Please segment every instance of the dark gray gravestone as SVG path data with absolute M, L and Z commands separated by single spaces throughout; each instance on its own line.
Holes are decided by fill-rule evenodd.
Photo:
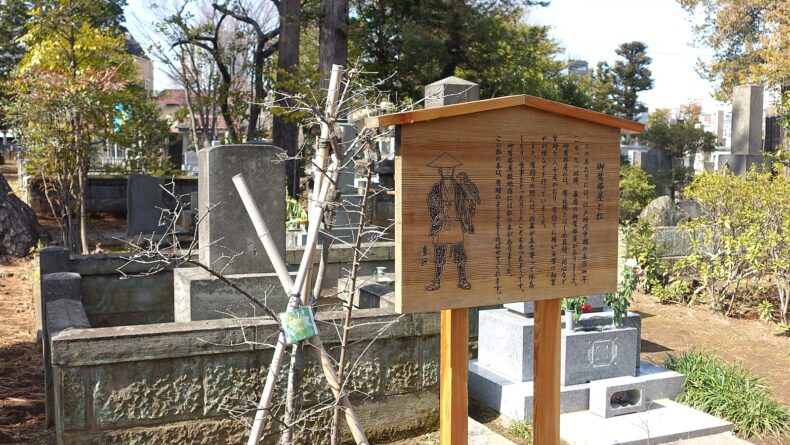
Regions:
M 165 192 L 162 187 L 166 184 L 165 178 L 135 173 L 129 174 L 127 189 L 127 236 L 149 235 L 153 233 L 162 233 L 167 229 L 167 225 L 159 225 L 162 209 L 167 208 Z
M 283 258 L 285 254 L 285 167 L 278 157 L 284 153 L 283 149 L 267 144 L 247 144 L 243 145 L 222 145 L 203 149 L 198 152 L 199 169 L 198 188 L 199 213 L 202 219 L 199 228 L 199 254 L 201 262 L 227 274 L 261 273 L 274 271 L 234 185 L 231 179 L 237 174 L 243 174 L 259 210 L 270 231 L 274 242 Z M 215 206 L 208 212 L 208 206 Z

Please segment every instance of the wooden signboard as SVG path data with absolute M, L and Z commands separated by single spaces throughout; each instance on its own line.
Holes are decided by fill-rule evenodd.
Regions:
M 399 125 L 396 135 L 396 311 L 406 313 L 593 294 L 616 290 L 618 221 L 619 139 L 621 130 L 642 131 L 641 124 L 533 97 L 521 95 L 370 118 L 368 126 Z

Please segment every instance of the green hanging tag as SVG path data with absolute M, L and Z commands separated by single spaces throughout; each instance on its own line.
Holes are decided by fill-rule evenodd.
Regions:
M 301 341 L 319 334 L 314 319 L 313 313 L 310 307 L 304 306 L 279 314 L 280 319 L 285 333 L 286 339 L 289 344 Z

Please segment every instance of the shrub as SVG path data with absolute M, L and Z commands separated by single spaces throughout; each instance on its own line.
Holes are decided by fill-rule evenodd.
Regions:
M 761 378 L 744 369 L 740 363 L 727 363 L 721 357 L 708 352 L 692 350 L 675 355 L 669 355 L 665 362 L 666 368 L 685 374 L 684 392 L 678 397 L 677 401 L 730 421 L 734 424 L 733 432 L 740 437 L 745 438 L 753 436 L 780 435 L 790 431 L 790 410 L 773 398 L 769 387 L 764 384 Z
M 773 177 L 770 172 L 759 172 L 753 169 L 744 177 L 723 173 L 702 173 L 687 189 L 688 196 L 697 201 L 702 209 L 702 216 L 683 225 L 691 235 L 691 254 L 678 262 L 678 269 L 697 279 L 695 294 L 704 294 L 713 306 L 727 314 L 733 309 L 740 291 L 753 282 L 764 280 L 771 282 L 776 291 L 781 320 L 785 323 L 790 299 L 790 200 L 790 180 L 783 177 Z
M 658 298 L 659 302 L 663 304 L 678 303 L 686 302 L 690 292 L 690 288 L 687 283 L 676 278 L 666 285 L 659 284 L 653 287 L 651 294 Z
M 654 286 L 661 283 L 662 279 L 662 263 L 657 254 L 657 246 L 654 234 L 648 223 L 641 221 L 633 224 L 623 226 L 623 230 L 625 237 L 627 246 L 626 253 L 626 258 L 634 258 L 644 273 L 641 279 L 640 283 L 644 291 L 649 293 Z
M 620 223 L 623 224 L 635 221 L 642 210 L 655 196 L 655 186 L 650 180 L 649 176 L 642 168 L 629 165 L 622 165 L 620 173 L 619 192 L 619 201 Z

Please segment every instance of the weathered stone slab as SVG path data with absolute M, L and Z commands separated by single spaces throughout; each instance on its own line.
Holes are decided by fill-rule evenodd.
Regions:
M 47 302 L 47 328 L 50 338 L 64 330 L 69 329 L 83 329 L 91 327 L 82 305 L 82 303 L 76 300 L 65 298 Z
M 281 256 L 285 256 L 285 164 L 278 159 L 283 152 L 280 148 L 271 145 L 248 144 L 244 145 L 226 145 L 206 148 L 199 151 L 199 213 L 201 220 L 199 231 L 200 261 L 226 274 L 268 273 L 274 270 L 256 233 L 249 217 L 232 181 L 232 177 L 239 173 L 243 175 Z M 207 213 L 208 206 L 214 206 L 211 211 Z
M 420 387 L 422 383 L 422 372 L 421 365 L 418 360 L 420 356 L 421 344 L 419 340 L 414 338 L 394 338 L 386 340 L 387 344 L 383 346 L 387 352 L 383 356 L 386 360 L 384 366 L 384 390 L 387 395 L 409 393 Z
M 643 384 L 635 377 L 621 377 L 619 378 L 607 379 L 590 382 L 590 412 L 604 418 L 645 411 L 646 406 L 645 400 L 643 394 Z
M 266 367 L 260 360 L 260 353 L 252 352 L 244 354 L 226 354 L 215 356 L 208 360 L 204 360 L 204 366 L 203 385 L 204 389 L 203 414 L 207 416 L 227 415 L 230 410 L 254 407 L 260 395 L 261 390 L 266 379 Z
M 85 311 L 93 327 L 100 327 L 171 322 L 174 320 L 173 309 L 174 284 L 172 274 L 168 270 L 157 274 L 141 277 L 133 277 L 125 279 L 117 274 L 83 275 L 81 289 Z
M 691 252 L 691 237 L 687 231 L 677 227 L 660 227 L 655 230 L 655 238 L 657 254 L 659 258 L 668 257 L 688 256 Z
M 513 313 L 506 309 L 481 311 L 479 315 L 478 340 L 478 360 L 482 365 L 499 372 L 515 381 L 525 381 L 532 380 L 534 375 L 533 367 L 534 319 Z
M 636 328 L 624 327 L 615 329 L 569 332 L 564 330 L 562 334 L 561 347 L 561 384 L 566 385 L 585 383 L 595 380 L 624 376 L 635 375 L 634 358 L 637 352 L 638 340 Z
M 54 408 L 56 429 L 60 431 L 70 431 L 84 429 L 86 426 L 86 401 L 87 399 L 86 390 L 89 384 L 88 381 L 89 374 L 78 368 L 62 368 L 54 367 L 54 374 L 55 383 L 54 392 L 54 398 L 55 406 Z
M 243 318 L 265 315 L 265 312 L 240 293 L 201 268 L 178 268 L 173 272 L 174 290 L 175 321 L 180 322 L 239 317 Z M 286 309 L 288 298 L 280 283 L 276 273 L 261 273 L 259 274 L 245 274 L 227 275 L 226 278 L 252 295 L 275 312 L 281 312 Z
M 71 272 L 58 272 L 42 275 L 41 279 L 40 300 L 38 304 L 40 308 L 41 318 L 40 323 L 42 331 L 42 345 L 44 365 L 44 374 L 46 398 L 46 410 L 47 426 L 53 426 L 55 419 L 55 414 L 52 408 L 54 404 L 53 379 L 54 379 L 51 361 L 51 345 L 50 340 L 53 335 L 49 329 L 49 322 L 50 316 L 48 312 L 49 304 L 54 301 L 63 299 L 75 301 L 81 304 L 81 279 L 79 274 Z
M 95 372 L 95 383 L 92 392 L 93 413 L 98 426 L 102 429 L 132 424 L 156 419 L 160 421 L 185 419 L 203 413 L 203 390 L 198 359 L 191 359 L 165 360 L 158 363 L 143 361 L 98 367 Z

